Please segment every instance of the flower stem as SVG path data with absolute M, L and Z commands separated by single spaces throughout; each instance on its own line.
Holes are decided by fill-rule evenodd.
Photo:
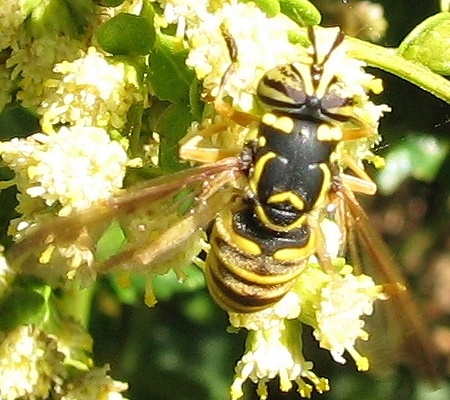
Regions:
M 88 325 L 91 311 L 92 296 L 95 290 L 95 285 L 92 285 L 87 288 L 82 289 L 78 289 L 66 290 L 63 295 L 60 299 L 58 303 L 58 309 L 62 312 L 65 317 L 71 317 L 82 324 L 85 328 Z

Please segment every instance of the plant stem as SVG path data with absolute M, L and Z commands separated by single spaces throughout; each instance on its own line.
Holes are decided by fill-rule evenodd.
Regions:
M 450 104 L 450 82 L 440 75 L 433 72 L 428 68 L 418 63 L 404 58 L 393 48 L 386 48 L 354 38 L 348 37 L 349 49 L 348 53 L 352 57 L 367 62 L 368 65 L 384 70 L 397 76 L 413 84 Z

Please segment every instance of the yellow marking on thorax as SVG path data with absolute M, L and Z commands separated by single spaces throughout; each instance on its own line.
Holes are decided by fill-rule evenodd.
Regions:
M 258 159 L 254 166 L 253 173 L 249 178 L 249 183 L 250 189 L 254 192 L 252 193 L 257 193 L 257 186 L 261 178 L 266 163 L 271 160 L 277 157 L 277 156 L 274 152 L 270 151 L 269 151 Z
M 285 192 L 281 192 L 273 194 L 268 198 L 267 203 L 274 204 L 278 203 L 287 202 L 291 203 L 296 209 L 300 210 L 300 211 L 304 209 L 304 204 L 305 206 L 303 199 L 295 193 L 291 191 L 283 191 Z
M 331 126 L 326 124 L 322 124 L 318 126 L 317 131 L 317 139 L 320 141 L 325 141 L 323 142 L 332 141 L 338 141 L 342 140 L 343 136 L 342 130 L 336 126 Z
M 323 163 L 322 162 L 319 166 L 322 171 L 324 176 L 323 178 L 322 187 L 320 192 L 315 203 L 314 202 L 313 208 L 315 208 L 319 206 L 324 203 L 327 199 L 327 196 L 331 186 L 332 176 L 331 177 L 331 172 L 327 164 Z
M 267 142 L 267 141 L 266 137 L 262 136 L 261 135 L 258 139 L 258 146 L 261 147 L 262 147 L 266 146 Z
M 261 120 L 262 122 L 263 123 L 269 126 L 273 127 L 277 120 L 277 117 L 272 113 L 268 112 L 263 115 Z
M 271 113 L 265 113 L 262 118 L 262 122 L 267 125 L 274 128 L 282 133 L 289 134 L 293 133 L 294 129 L 295 123 L 293 119 L 287 116 L 282 116 L 278 117 Z
M 270 229 L 277 231 L 290 231 L 298 228 L 303 225 L 307 217 L 306 213 L 302 215 L 299 218 L 289 225 L 284 226 L 278 225 L 273 224 L 268 217 L 265 212 L 261 205 L 257 205 L 255 208 L 258 217 L 263 224 Z

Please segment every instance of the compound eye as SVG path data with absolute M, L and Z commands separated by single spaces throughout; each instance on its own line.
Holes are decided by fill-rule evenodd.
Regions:
M 307 97 L 303 80 L 299 73 L 292 64 L 288 64 L 278 66 L 267 72 L 258 84 L 257 95 L 262 103 L 275 109 L 289 110 L 290 109 L 297 109 L 306 103 Z
M 326 94 L 322 97 L 321 102 L 321 108 L 323 112 L 328 113 L 332 112 L 334 113 L 340 111 L 338 110 L 347 106 L 351 106 L 353 103 L 353 99 L 348 97 L 344 97 L 340 94 L 332 90 L 326 92 Z

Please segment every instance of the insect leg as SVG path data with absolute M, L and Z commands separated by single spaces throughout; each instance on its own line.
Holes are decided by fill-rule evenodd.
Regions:
M 356 163 L 354 159 L 347 154 L 343 154 L 342 159 L 347 168 L 354 172 L 356 176 L 354 176 L 342 173 L 339 174 L 341 183 L 343 184 L 354 192 L 361 193 L 369 195 L 373 195 L 376 193 L 377 187 L 375 183 L 362 167 Z
M 225 23 L 222 23 L 220 27 L 222 35 L 225 41 L 227 47 L 231 62 L 222 77 L 220 84 L 218 93 L 214 100 L 214 107 L 217 113 L 222 116 L 233 121 L 242 126 L 247 127 L 254 123 L 259 121 L 260 118 L 254 115 L 236 110 L 229 104 L 224 101 L 224 97 L 225 87 L 230 77 L 234 74 L 238 64 L 238 55 L 237 44 L 229 31 Z
M 200 143 L 202 140 L 210 138 L 214 135 L 226 131 L 230 126 L 231 120 L 225 120 L 213 124 L 204 129 L 202 129 L 194 134 L 185 136 L 179 143 L 179 154 L 180 158 L 185 160 L 203 163 L 211 163 L 216 162 L 227 157 L 238 155 L 242 150 L 242 146 L 238 146 L 230 148 L 201 147 Z
M 331 274 L 335 273 L 331 258 L 327 251 L 326 238 L 319 221 L 321 220 L 318 213 L 314 213 L 308 217 L 308 227 L 315 232 L 316 239 L 315 254 L 323 270 L 327 273 Z

